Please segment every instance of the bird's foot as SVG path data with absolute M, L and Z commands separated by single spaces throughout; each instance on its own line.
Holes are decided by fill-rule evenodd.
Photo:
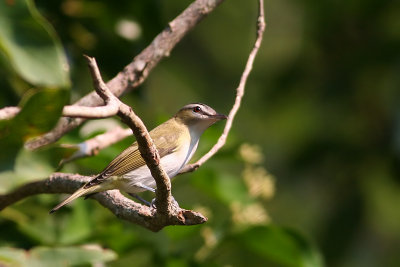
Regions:
M 127 193 L 131 196 L 135 198 L 141 202 L 141 203 L 146 205 L 150 207 L 152 207 L 153 203 L 152 205 L 153 200 L 151 203 L 138 195 L 133 193 Z
M 150 207 L 151 208 L 157 209 L 156 208 L 156 198 L 153 198 L 150 203 L 149 201 L 148 201 L 136 194 L 132 193 L 127 193 L 131 196 L 135 198 L 141 202 L 141 203 L 146 205 Z M 172 202 L 175 204 L 173 205 L 178 205 L 177 201 L 175 200 L 173 196 L 171 196 L 172 198 Z
M 156 209 L 156 198 L 153 198 L 150 204 L 151 204 L 150 208 L 151 207 L 155 209 Z M 177 201 L 175 200 L 173 196 L 171 196 L 172 200 L 171 202 L 175 204 L 173 205 L 179 206 Z

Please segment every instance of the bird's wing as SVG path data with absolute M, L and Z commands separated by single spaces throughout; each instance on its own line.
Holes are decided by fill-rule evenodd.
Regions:
M 113 160 L 109 164 L 99 175 L 85 185 L 85 188 L 87 188 L 103 182 L 106 179 L 113 176 L 121 176 L 140 167 L 145 165 L 145 162 L 140 153 L 137 142 L 136 142 L 130 146 L 126 149 Z M 175 137 L 167 135 L 168 136 L 156 137 L 152 136 L 154 143 L 158 150 L 160 157 L 161 158 L 175 151 L 177 147 L 170 147 L 171 139 Z M 165 147 L 169 147 L 168 149 Z

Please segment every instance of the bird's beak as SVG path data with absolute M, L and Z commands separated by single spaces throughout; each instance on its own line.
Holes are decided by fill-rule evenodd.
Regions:
M 221 114 L 216 113 L 218 114 L 213 115 L 209 116 L 216 121 L 223 120 L 229 118 L 225 115 Z

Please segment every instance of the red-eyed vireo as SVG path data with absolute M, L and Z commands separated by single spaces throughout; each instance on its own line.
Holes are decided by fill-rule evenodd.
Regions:
M 174 177 L 190 160 L 197 148 L 200 136 L 211 125 L 220 120 L 228 118 L 225 115 L 219 114 L 213 109 L 205 104 L 196 103 L 186 105 L 182 108 L 170 119 L 149 132 L 152 139 L 159 152 L 161 165 L 170 178 Z M 118 189 L 134 195 L 137 193 L 148 190 L 155 192 L 156 183 L 143 159 L 140 154 L 137 142 L 134 142 L 131 146 L 126 149 L 113 160 L 109 164 L 102 172 L 50 211 L 51 213 L 81 196 L 113 189 Z

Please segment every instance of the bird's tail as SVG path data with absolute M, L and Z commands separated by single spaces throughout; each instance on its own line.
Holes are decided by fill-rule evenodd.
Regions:
M 105 191 L 101 189 L 104 187 L 100 184 L 99 184 L 86 188 L 84 186 L 79 189 L 66 199 L 56 206 L 49 212 L 52 213 L 56 211 L 65 205 L 71 202 L 77 198 L 81 196 L 89 194 L 94 193 L 101 191 Z

